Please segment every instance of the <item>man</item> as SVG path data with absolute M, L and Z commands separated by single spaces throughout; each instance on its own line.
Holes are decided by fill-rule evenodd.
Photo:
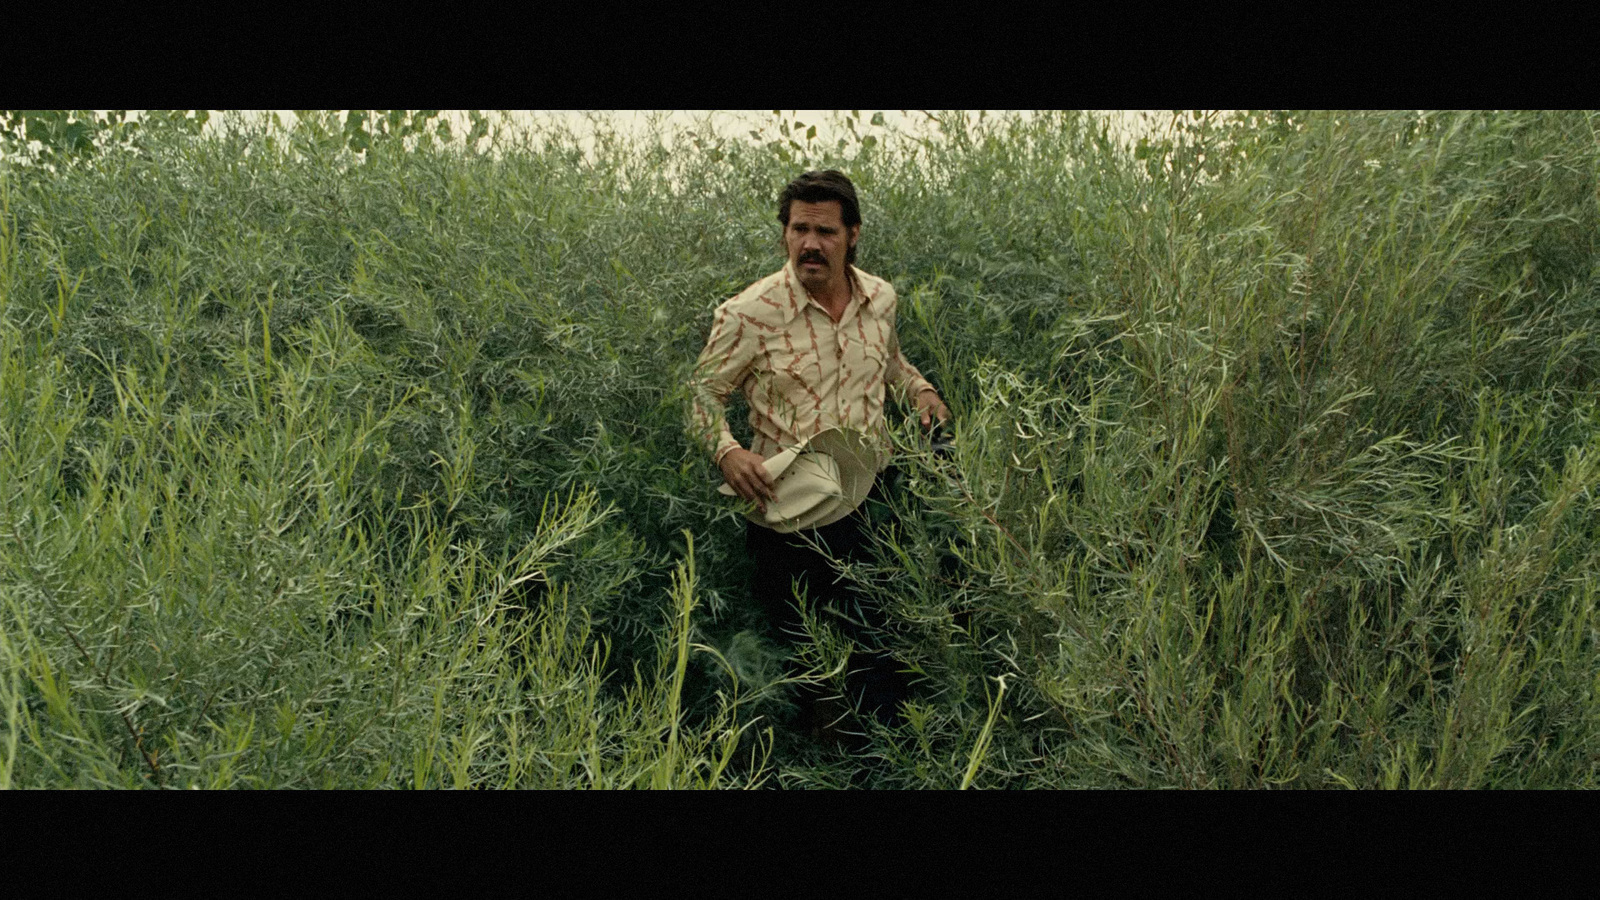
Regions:
M 853 267 L 862 222 L 854 185 L 841 172 L 832 170 L 806 172 L 789 184 L 779 197 L 778 221 L 782 224 L 787 265 L 719 306 L 693 378 L 692 429 L 720 467 L 728 485 L 764 512 L 775 493 L 763 461 L 828 429 L 845 428 L 868 433 L 878 449 L 878 479 L 868 500 L 880 499 L 890 446 L 884 412 L 887 391 L 894 390 L 913 407 L 925 429 L 950 415 L 938 392 L 900 352 L 895 322 L 897 296 L 891 284 Z M 835 523 L 794 533 L 779 533 L 752 521 L 747 526 L 746 547 L 757 567 L 752 590 L 783 637 L 790 639 L 802 631 L 791 583 L 799 578 L 814 608 L 856 611 L 832 619 L 857 643 L 871 643 L 882 621 L 881 611 L 863 608 L 858 598 L 836 585 L 837 571 L 807 543 L 813 540 L 845 560 L 864 559 L 868 550 L 863 507 Z M 853 657 L 848 682 L 860 703 L 883 719 L 894 721 L 907 686 L 895 663 L 882 652 L 868 653 L 861 667 Z M 753 435 L 752 448 L 745 449 L 733 436 L 726 420 L 725 399 L 736 388 L 746 393 Z M 824 731 L 831 722 L 813 722 Z

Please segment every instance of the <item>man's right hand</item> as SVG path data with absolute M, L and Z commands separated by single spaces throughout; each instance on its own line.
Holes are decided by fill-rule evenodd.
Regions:
M 766 501 L 774 499 L 773 482 L 765 469 L 763 457 L 756 453 L 740 448 L 735 448 L 727 453 L 720 462 L 720 467 L 727 483 L 745 500 L 755 503 L 762 512 L 766 512 Z

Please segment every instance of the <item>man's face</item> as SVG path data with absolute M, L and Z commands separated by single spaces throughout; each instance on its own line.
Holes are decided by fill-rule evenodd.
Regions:
M 842 206 L 837 200 L 815 203 L 793 200 L 790 207 L 789 221 L 785 231 L 785 240 L 789 259 L 803 284 L 809 289 L 818 289 L 845 275 L 847 251 L 856 243 L 860 229 L 859 224 L 846 229 L 842 219 Z

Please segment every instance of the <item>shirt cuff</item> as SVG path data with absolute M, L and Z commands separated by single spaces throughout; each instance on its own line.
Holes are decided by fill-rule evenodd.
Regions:
M 719 444 L 714 454 L 713 458 L 714 464 L 720 467 L 721 460 L 732 450 L 742 448 L 737 440 L 731 437 L 725 437 Z
M 923 378 L 918 378 L 911 381 L 905 385 L 905 396 L 907 401 L 914 404 L 918 395 L 926 391 L 933 391 L 937 394 L 937 390 L 932 384 Z

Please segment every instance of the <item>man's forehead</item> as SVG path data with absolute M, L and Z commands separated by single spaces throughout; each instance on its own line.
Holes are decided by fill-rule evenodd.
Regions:
M 791 223 L 802 220 L 810 224 L 843 227 L 842 204 L 836 200 L 830 200 L 814 203 L 798 200 L 791 201 L 790 216 Z

